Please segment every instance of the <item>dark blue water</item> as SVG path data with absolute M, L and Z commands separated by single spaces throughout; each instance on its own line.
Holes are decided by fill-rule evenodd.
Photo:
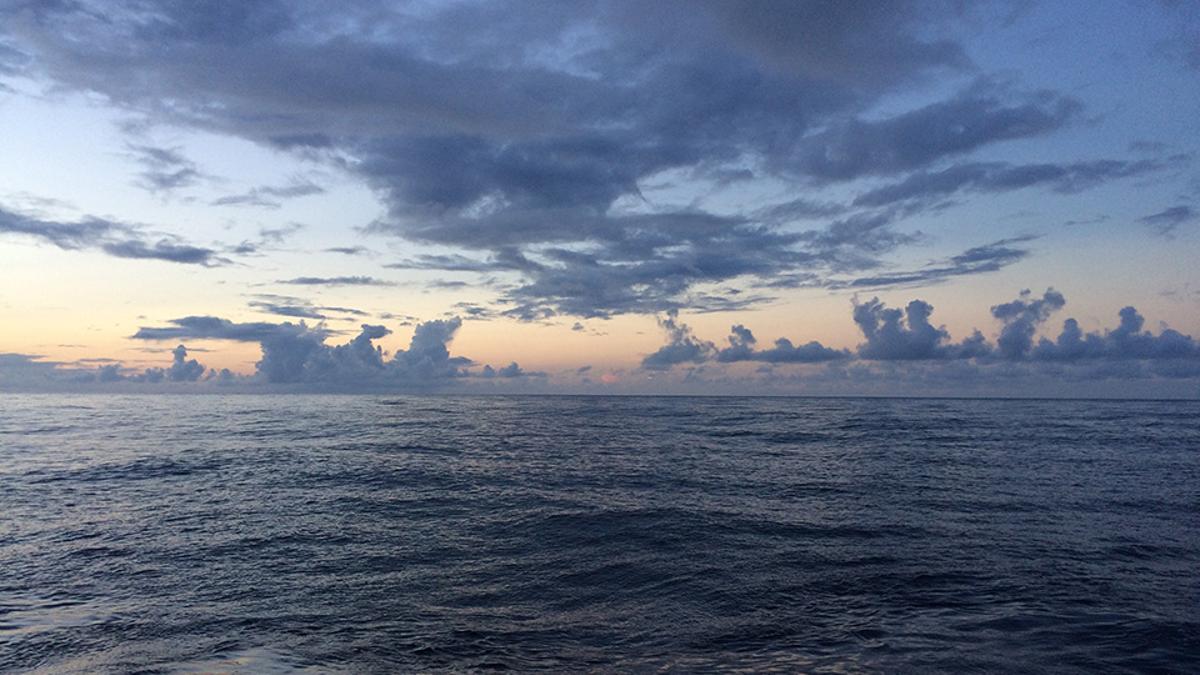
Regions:
M 1200 405 L 1194 402 L 1124 402 L 500 397 L 0 396 L 0 671 L 171 671 L 651 670 L 768 669 L 814 671 L 1195 671 L 1200 663 Z

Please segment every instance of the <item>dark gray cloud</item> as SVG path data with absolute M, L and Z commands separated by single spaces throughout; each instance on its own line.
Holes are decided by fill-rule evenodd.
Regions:
M 797 346 L 786 338 L 779 338 L 770 349 L 756 349 L 757 340 L 750 330 L 739 323 L 731 328 L 731 334 L 728 339 L 730 346 L 717 351 L 716 360 L 720 362 L 759 361 L 769 363 L 816 363 L 850 358 L 850 353 L 844 350 L 832 349 L 813 341 Z
M 3 9 L 6 44 L 28 55 L 29 69 L 63 87 L 95 92 L 150 121 L 226 133 L 335 165 L 360 177 L 381 196 L 388 212 L 368 230 L 466 250 L 399 263 L 519 276 L 503 297 L 514 317 L 535 319 L 557 314 L 600 316 L 693 306 L 696 310 L 745 307 L 767 299 L 708 291 L 710 285 L 881 268 L 880 256 L 915 240 L 885 215 L 848 213 L 842 206 L 803 196 L 743 215 L 648 204 L 642 185 L 672 170 L 719 185 L 763 176 L 798 188 L 925 169 L 996 143 L 1045 135 L 1079 118 L 1079 104 L 1058 92 L 1022 92 L 984 78 L 954 95 L 880 117 L 880 98 L 937 73 L 975 73 L 952 29 L 965 10 L 960 3 L 656 2 L 653 6 L 621 0 L 549 5 L 507 1 L 415 6 L 263 2 L 204 5 L 148 0 L 132 8 L 91 7 L 89 3 L 22 3 Z M 316 187 L 300 185 L 263 186 L 218 202 L 271 205 Z M 798 221 L 838 217 L 838 223 L 806 233 L 791 231 Z
M 227 340 L 260 343 L 262 357 L 256 365 L 258 380 L 274 384 L 298 384 L 355 388 L 386 387 L 424 387 L 442 384 L 470 376 L 471 359 L 450 354 L 448 347 L 463 321 L 457 317 L 417 324 L 407 349 L 399 350 L 389 359 L 375 341 L 388 335 L 392 331 L 381 325 L 363 324 L 359 333 L 345 344 L 330 345 L 325 342 L 330 333 L 321 327 L 312 328 L 302 323 L 239 323 L 217 317 L 194 316 L 171 320 L 170 326 L 141 328 L 132 338 L 142 340 Z M 515 363 L 500 369 L 492 369 L 492 377 L 534 377 L 542 374 L 526 372 Z M 191 374 L 195 370 L 176 349 L 174 369 Z M 163 375 L 170 378 L 170 370 Z
M 1171 207 L 1159 212 L 1140 218 L 1138 222 L 1149 227 L 1160 236 L 1171 236 L 1182 225 L 1200 220 L 1200 214 L 1190 206 L 1181 204 Z
M 156 260 L 186 264 L 193 264 L 210 267 L 228 264 L 229 260 L 225 258 L 215 249 L 188 244 L 175 237 L 165 236 L 149 241 L 145 232 L 136 226 L 104 219 L 90 217 L 74 222 L 41 219 L 16 213 L 0 207 L 0 234 L 24 235 L 65 250 L 99 250 L 113 257 Z
M 150 382 L 168 381 L 173 382 L 197 382 L 206 372 L 206 368 L 195 359 L 187 359 L 188 349 L 183 345 L 178 345 L 172 352 L 173 360 L 171 365 L 166 368 L 153 368 L 147 369 L 138 378 L 143 381 Z
M 1029 249 L 1019 245 L 1035 240 L 1033 235 L 1004 239 L 968 249 L 962 253 L 945 260 L 934 262 L 920 269 L 876 274 L 860 277 L 844 282 L 825 283 L 825 285 L 836 288 L 868 288 L 925 285 L 941 282 L 953 278 L 997 271 L 1022 260 L 1030 255 Z
M 261 342 L 263 357 L 257 364 L 258 374 L 270 383 L 299 383 L 364 387 L 400 385 L 430 385 L 467 376 L 466 368 L 473 363 L 470 359 L 450 355 L 448 345 L 461 325 L 461 319 L 428 321 L 417 325 L 408 349 L 398 350 L 391 359 L 386 359 L 382 349 L 372 342 L 391 333 L 383 326 L 364 324 L 360 333 L 346 344 L 332 346 L 324 344 L 322 337 L 312 332 L 283 332 L 269 336 Z
M 847 211 L 848 207 L 842 204 L 827 202 L 819 202 L 806 198 L 799 198 L 762 208 L 754 213 L 754 217 L 765 224 L 776 225 L 782 225 L 802 221 L 820 220 L 841 215 Z
M 1037 360 L 1070 362 L 1103 359 L 1128 360 L 1132 359 L 1151 360 L 1200 359 L 1200 343 L 1191 337 L 1165 327 L 1157 336 L 1143 329 L 1144 319 L 1134 307 L 1125 307 L 1119 311 L 1119 325 L 1113 329 L 1102 332 L 1084 333 L 1074 318 L 1065 320 L 1060 334 L 1052 341 L 1043 337 L 1029 354 L 1031 358 Z
M 713 343 L 696 338 L 689 326 L 678 321 L 678 311 L 669 309 L 665 316 L 659 318 L 659 325 L 667 333 L 668 341 L 664 346 L 643 358 L 642 367 L 651 370 L 666 370 L 683 363 L 700 364 L 711 359 L 716 350 Z
M 944 327 L 933 325 L 929 320 L 933 311 L 933 306 L 923 300 L 912 300 L 904 309 L 888 308 L 876 298 L 854 305 L 853 318 L 867 340 L 857 348 L 862 359 L 882 361 L 931 360 L 975 358 L 987 355 L 992 349 L 979 331 L 958 343 L 953 343 Z
M 228 260 L 220 256 L 212 249 L 179 243 L 170 239 L 161 239 L 155 242 L 148 242 L 137 240 L 116 241 L 102 244 L 100 249 L 113 257 L 135 259 L 146 259 L 207 266 L 213 266 L 227 264 Z
M 195 359 L 187 359 L 188 349 L 183 345 L 179 345 L 172 350 L 172 363 L 166 367 L 152 367 L 133 373 L 120 362 L 110 358 L 84 358 L 70 364 L 42 360 L 40 356 L 21 354 L 0 354 L 0 386 L 8 386 L 16 388 L 35 388 L 84 385 L 91 383 L 107 384 L 125 382 L 156 384 L 165 382 L 176 383 L 195 383 L 206 376 L 208 370 Z
M 761 58 L 783 69 L 817 79 L 859 82 L 876 86 L 886 86 L 930 69 L 964 69 L 971 65 L 961 46 L 950 40 L 933 40 L 917 36 L 920 25 L 943 18 L 932 14 L 953 15 L 958 9 L 951 3 L 897 2 L 883 12 L 867 3 L 784 2 L 772 0 L 731 3 L 710 0 L 703 4 L 715 12 L 715 19 L 730 37 L 752 50 Z
M 923 171 L 915 172 L 898 182 L 873 189 L 858 196 L 854 201 L 856 207 L 881 207 L 904 201 L 925 203 L 946 198 L 960 192 L 998 193 L 1036 186 L 1044 186 L 1059 192 L 1074 192 L 1112 180 L 1143 175 L 1179 165 L 1190 157 L 1186 155 L 1175 155 L 1162 159 L 1128 160 L 1096 160 L 1064 164 L 1049 163 L 1017 165 L 1001 162 L 961 164 L 933 172 Z
M 96 247 L 112 238 L 129 236 L 133 228 L 127 225 L 108 220 L 90 217 L 76 222 L 66 222 L 41 219 L 24 215 L 0 208 L 0 233 L 25 235 L 65 250 L 77 250 Z
M 1065 299 L 1062 294 L 1049 288 L 1041 298 L 1034 298 L 1028 289 L 1021 291 L 1018 299 L 991 307 L 991 314 L 1004 324 L 997 341 L 998 349 L 1004 357 L 1012 359 L 1022 358 L 1027 355 L 1033 345 L 1033 338 L 1038 328 L 1052 313 L 1065 306 Z
M 51 361 L 44 361 L 40 355 L 15 353 L 0 353 L 0 386 L 13 388 L 23 386 L 35 386 L 48 384 L 61 377 L 60 363 Z
M 658 319 L 659 325 L 667 332 L 668 340 L 664 346 L 643 358 L 641 366 L 644 370 L 665 371 L 681 364 L 690 364 L 694 372 L 704 371 L 704 364 L 711 362 L 758 361 L 777 363 L 789 362 L 794 363 L 827 361 L 841 357 L 832 350 L 827 350 L 815 342 L 795 347 L 785 338 L 778 340 L 774 348 L 765 350 L 754 350 L 754 336 L 741 325 L 733 327 L 729 348 L 719 349 L 714 343 L 696 337 L 689 326 L 678 321 L 677 311 L 671 310 Z
M 189 316 L 169 321 L 170 326 L 160 327 L 141 327 L 131 338 L 136 340 L 171 341 L 195 339 L 222 340 L 245 342 L 262 342 L 279 337 L 309 336 L 321 342 L 328 333 L 322 328 L 312 328 L 304 324 L 256 322 L 240 323 L 213 316 Z
M 881 121 L 849 120 L 804 140 L 786 162 L 791 170 L 822 180 L 848 180 L 866 175 L 887 175 L 920 168 L 942 159 L 961 155 L 998 141 L 1040 136 L 1060 128 L 1078 116 L 1083 106 L 1074 99 L 1046 92 L 1016 100 L 984 80 L 949 100 L 936 103 Z
M 784 382 L 838 384 L 843 393 L 865 393 L 881 382 L 926 387 L 932 392 L 1003 391 L 1028 394 L 1032 390 L 1089 391 L 1100 382 L 1164 381 L 1200 382 L 1200 340 L 1163 326 L 1157 334 L 1144 329 L 1144 319 L 1134 307 L 1123 308 L 1116 328 L 1084 333 L 1075 319 L 1066 319 L 1058 338 L 1036 337 L 1037 329 L 1066 302 L 1061 294 L 1050 288 L 1039 297 L 1025 290 L 1014 300 L 994 306 L 991 311 L 1001 324 L 995 346 L 978 330 L 956 343 L 945 328 L 932 323 L 933 306 L 920 299 L 910 301 L 903 309 L 889 308 L 877 299 L 855 303 L 853 317 L 866 339 L 852 352 L 828 348 L 815 341 L 798 346 L 786 339 L 777 340 L 774 349 L 757 349 L 753 333 L 741 324 L 732 327 L 727 347 L 719 348 L 696 335 L 672 313 L 659 320 L 668 337 L 667 344 L 644 360 L 644 369 L 664 371 L 681 364 L 690 366 L 684 381 L 724 386 L 737 382 L 704 367 L 711 362 L 759 361 L 768 364 L 759 370 L 757 384 L 771 386 Z M 773 367 L 788 364 L 808 364 L 802 377 Z
M 546 373 L 534 371 L 527 371 L 522 368 L 515 361 L 508 365 L 500 368 L 494 368 L 487 364 L 480 372 L 478 376 L 487 379 L 492 379 L 496 378 L 505 379 L 528 377 L 542 378 L 546 377 Z

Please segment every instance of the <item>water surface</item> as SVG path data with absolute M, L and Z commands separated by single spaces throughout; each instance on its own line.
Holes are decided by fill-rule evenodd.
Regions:
M 0 396 L 0 670 L 63 672 L 516 670 L 695 670 L 730 668 L 821 671 L 1118 670 L 1196 670 L 1200 658 L 1200 403 L 1172 402 L 692 398 L 310 396 Z

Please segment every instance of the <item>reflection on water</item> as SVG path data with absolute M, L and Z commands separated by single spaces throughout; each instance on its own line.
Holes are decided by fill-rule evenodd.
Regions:
M 513 668 L 521 670 L 702 670 L 720 666 L 841 671 L 1189 669 L 1200 656 L 1200 583 L 1200 405 L 1189 402 L 1107 402 L 511 397 L 0 396 L 0 670 L 196 672 L 373 671 Z

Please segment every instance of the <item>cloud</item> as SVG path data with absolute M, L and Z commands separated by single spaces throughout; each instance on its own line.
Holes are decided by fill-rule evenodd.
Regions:
M 430 385 L 467 376 L 466 367 L 473 363 L 469 358 L 450 356 L 447 346 L 461 325 L 461 318 L 425 322 L 417 325 L 407 350 L 398 350 L 391 359 L 385 359 L 383 351 L 372 342 L 391 333 L 383 326 L 364 324 L 360 333 L 348 343 L 334 346 L 325 345 L 321 336 L 315 333 L 282 332 L 262 340 L 263 357 L 257 364 L 258 373 L 269 383 L 296 383 L 371 386 Z
M 1187 223 L 1193 222 L 1200 218 L 1200 213 L 1188 205 L 1178 205 L 1138 219 L 1138 222 L 1151 228 L 1158 235 L 1168 237 L 1172 236 L 1178 227 Z
M 759 178 L 784 184 L 791 190 L 919 170 L 1006 141 L 1040 137 L 1079 119 L 1079 103 L 1057 92 L 1021 92 L 983 78 L 964 90 L 912 104 L 911 109 L 879 115 L 881 100 L 934 73 L 975 73 L 963 47 L 947 35 L 968 9 L 944 3 L 655 2 L 654 7 L 617 0 L 549 7 L 517 2 L 381 7 L 354 3 L 336 8 L 247 2 L 225 12 L 199 11 L 185 3 L 146 1 L 135 10 L 95 13 L 82 3 L 20 4 L 7 8 L 3 32 L 39 76 L 65 88 L 95 93 L 151 122 L 231 135 L 346 170 L 377 192 L 387 211 L 367 230 L 463 250 L 396 264 L 508 274 L 520 280 L 501 296 L 512 316 L 532 320 L 558 314 L 597 317 L 689 307 L 701 311 L 753 306 L 769 299 L 710 292 L 708 286 L 795 275 L 881 268 L 881 256 L 916 240 L 879 214 L 848 213 L 847 207 L 804 195 L 772 208 L 718 212 L 703 205 L 654 202 L 644 188 L 674 171 L 691 189 Z M 219 198 L 221 204 L 271 204 L 320 189 L 302 181 Z M 804 234 L 790 230 L 800 221 L 837 217 L 839 222 Z
M 47 384 L 62 377 L 61 363 L 50 361 L 43 361 L 41 356 L 32 354 L 10 353 L 0 353 L 0 386 L 12 388 L 23 386 L 34 386 Z
M 727 347 L 719 348 L 695 335 L 672 314 L 660 320 L 669 342 L 643 362 L 647 370 L 667 372 L 680 363 L 691 366 L 675 384 L 703 387 L 696 391 L 796 391 L 798 387 L 809 391 L 850 394 L 900 394 L 918 388 L 932 394 L 1038 395 L 1045 392 L 1055 395 L 1151 395 L 1167 393 L 1194 397 L 1200 378 L 1200 341 L 1164 326 L 1158 333 L 1144 330 L 1144 318 L 1131 306 L 1119 311 L 1120 323 L 1113 329 L 1084 333 L 1075 319 L 1067 319 L 1058 338 L 1041 337 L 1034 342 L 1039 327 L 1066 302 L 1059 292 L 1049 289 L 1039 297 L 1025 290 L 1015 299 L 991 308 L 1001 325 L 995 345 L 977 330 L 956 343 L 945 328 L 932 323 L 933 306 L 917 298 L 901 309 L 889 308 L 877 299 L 854 303 L 853 317 L 866 339 L 853 352 L 828 348 L 814 341 L 799 347 L 782 338 L 773 349 L 758 350 L 753 333 L 743 325 L 733 325 Z M 736 376 L 718 365 L 752 361 L 768 363 L 751 376 Z
M 261 186 L 255 187 L 244 193 L 228 195 L 213 200 L 209 203 L 214 206 L 254 206 L 274 209 L 281 206 L 283 200 L 325 193 L 324 188 L 306 179 L 297 179 L 288 184 L 280 186 Z
M 759 361 L 769 363 L 816 363 L 844 359 L 850 356 L 849 351 L 827 348 L 814 340 L 796 347 L 788 338 L 779 338 L 772 348 L 760 350 L 755 348 L 757 341 L 750 329 L 738 323 L 731 328 L 731 334 L 728 339 L 730 346 L 717 351 L 716 360 L 720 362 Z
M 166 192 L 190 186 L 202 179 L 203 175 L 192 161 L 185 157 L 179 148 L 168 148 L 142 144 L 127 144 L 127 148 L 143 169 L 140 175 L 142 186 L 149 190 L 157 192 L 161 191 Z
M 1075 192 L 1110 180 L 1138 176 L 1181 164 L 1188 156 L 1174 155 L 1166 159 L 1126 160 L 1096 160 L 1062 164 L 1045 163 L 1017 165 L 1001 162 L 960 164 L 934 172 L 920 171 L 909 175 L 901 181 L 876 188 L 855 197 L 854 205 L 861 207 L 882 207 L 905 201 L 925 204 L 962 192 L 998 193 L 1036 186 L 1046 186 L 1060 193 Z
M 121 362 L 106 358 L 83 358 L 73 364 L 51 361 L 43 361 L 40 356 L 23 354 L 0 354 L 0 386 L 22 389 L 57 388 L 94 384 L 133 383 L 157 384 L 165 382 L 176 383 L 195 383 L 206 375 L 207 369 L 196 360 L 187 358 L 188 350 L 184 345 L 180 345 L 172 350 L 173 361 L 167 368 L 153 367 L 130 374 Z M 215 372 L 210 377 L 218 377 Z
M 1026 289 L 1021 292 L 1018 299 L 991 307 L 992 316 L 1003 322 L 1003 327 L 997 340 L 997 348 L 1004 357 L 1012 359 L 1021 358 L 1027 355 L 1032 346 L 1033 337 L 1039 325 L 1045 321 L 1050 315 L 1065 305 L 1065 299 L 1062 294 L 1049 288 L 1041 298 L 1033 298 L 1030 291 Z
M 135 259 L 145 259 L 213 267 L 230 263 L 217 250 L 188 244 L 172 236 L 163 236 L 153 241 L 146 241 L 146 234 L 133 225 L 88 216 L 77 223 L 42 219 L 13 212 L 0 207 L 0 234 L 14 234 L 27 236 L 65 250 L 99 250 L 113 257 Z
M 904 309 L 888 308 L 877 297 L 868 301 L 854 304 L 853 319 L 867 340 L 857 348 L 858 355 L 866 360 L 893 361 L 976 358 L 987 355 L 992 348 L 978 331 L 959 343 L 953 343 L 944 327 L 936 327 L 929 322 L 934 307 L 923 300 L 912 300 Z
M 862 288 L 925 285 L 941 282 L 953 278 L 997 271 L 1025 259 L 1031 253 L 1028 249 L 1017 245 L 1036 240 L 1035 236 L 1027 235 L 1004 239 L 968 249 L 962 253 L 915 270 L 886 273 L 864 276 L 845 281 L 826 282 L 826 286 L 837 288 Z
M 661 348 L 643 358 L 642 367 L 651 370 L 665 370 L 684 363 L 701 364 L 710 359 L 715 351 L 714 345 L 710 342 L 700 340 L 695 337 L 690 327 L 678 321 L 678 311 L 669 309 L 664 317 L 660 317 L 658 321 L 660 326 L 668 335 L 668 342 Z
M 265 322 L 239 323 L 213 316 L 189 316 L 169 321 L 171 325 L 163 327 L 141 327 L 130 339 L 154 341 L 200 339 L 245 342 L 263 342 L 274 338 L 307 336 L 321 342 L 328 333 L 322 328 L 311 328 L 302 322 L 298 324 L 287 323 L 277 324 Z
M 262 357 L 256 364 L 257 379 L 268 384 L 298 384 L 360 389 L 376 387 L 426 387 L 444 384 L 470 376 L 471 359 L 450 354 L 448 346 L 462 325 L 460 317 L 429 321 L 417 324 L 407 349 L 399 349 L 389 359 L 375 342 L 391 333 L 382 325 L 363 324 L 359 333 L 346 343 L 334 345 L 325 344 L 330 332 L 319 326 L 312 329 L 303 323 L 239 323 L 217 317 L 193 316 L 173 320 L 168 327 L 142 327 L 132 338 L 142 340 L 210 339 L 260 343 Z M 515 363 L 493 371 L 492 378 L 541 377 L 540 373 L 529 373 Z M 174 371 L 190 367 L 177 348 Z
M 324 320 L 330 318 L 330 315 L 344 315 L 337 320 L 341 320 L 345 317 L 366 317 L 370 313 L 354 308 L 337 306 L 317 305 L 308 300 L 291 296 L 271 294 L 258 294 L 246 304 L 257 311 L 269 314 L 304 319 Z
M 230 250 L 230 252 L 241 255 L 249 255 L 258 254 L 281 245 L 305 228 L 301 223 L 292 223 L 276 228 L 260 228 L 258 240 L 245 240 Z
M 107 220 L 89 217 L 77 222 L 67 222 L 44 220 L 19 214 L 0 207 L 0 233 L 26 235 L 53 245 L 64 250 L 77 250 L 99 246 L 107 239 L 114 236 L 126 236 L 133 230 L 130 226 Z
M 395 283 L 368 276 L 353 276 L 319 277 L 304 276 L 285 280 L 278 280 L 274 283 L 291 285 L 312 286 L 391 286 Z
M 1132 359 L 1149 360 L 1200 359 L 1200 343 L 1191 337 L 1165 327 L 1158 335 L 1142 330 L 1145 320 L 1134 307 L 1125 307 L 1119 311 L 1119 323 L 1116 328 L 1102 332 L 1084 333 L 1074 318 L 1065 320 L 1061 332 L 1054 341 L 1043 337 L 1029 355 L 1034 360 L 1071 362 L 1101 359 L 1127 360 Z
M 852 119 L 804 140 L 787 163 L 792 171 L 826 181 L 844 181 L 867 175 L 888 175 L 922 167 L 941 159 L 961 155 L 994 142 L 1040 136 L 1060 128 L 1077 118 L 1082 108 L 1078 101 L 1061 95 L 1045 92 L 1015 100 L 985 80 L 952 98 L 880 121 Z
M 365 255 L 370 253 L 370 250 L 362 246 L 348 246 L 344 247 L 332 247 L 324 249 L 325 252 L 336 253 L 351 256 Z
M 263 299 L 250 301 L 248 305 L 258 311 L 270 314 L 297 318 L 322 320 L 327 318 L 308 302 L 297 299 L 281 299 L 282 301 L 267 298 Z
M 111 256 L 121 258 L 158 260 L 186 264 L 194 264 L 206 266 L 214 266 L 228 264 L 228 260 L 217 255 L 213 249 L 177 243 L 169 239 L 161 239 L 152 243 L 135 240 L 129 240 L 105 243 L 100 248 Z
M 533 372 L 527 371 L 520 367 L 515 361 L 508 365 L 498 369 L 488 365 L 481 370 L 479 376 L 486 379 L 492 379 L 496 378 L 505 379 L 509 379 L 527 377 L 532 377 L 541 378 L 546 377 L 546 373 L 540 372 Z
M 175 382 L 196 382 L 205 374 L 206 368 L 194 359 L 187 359 L 188 349 L 182 344 L 172 350 L 173 362 L 168 368 L 149 368 L 140 377 L 141 381 L 154 382 L 164 381 Z

